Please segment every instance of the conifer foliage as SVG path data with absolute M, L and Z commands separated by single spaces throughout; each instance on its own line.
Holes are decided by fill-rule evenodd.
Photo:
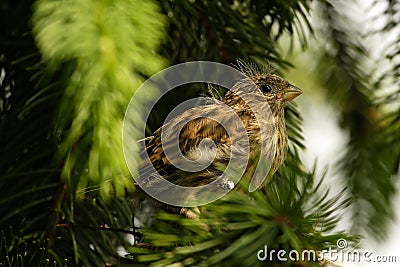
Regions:
M 392 197 L 396 194 L 395 185 L 400 158 L 399 56 L 399 40 L 390 43 L 378 63 L 389 67 L 383 72 L 363 68 L 370 55 L 345 18 L 342 1 L 320 1 L 318 5 L 308 0 L 179 1 L 167 0 L 25 0 L 17 1 L 5 0 L 0 5 L 0 215 L 0 266 L 193 266 L 324 266 L 329 259 L 318 257 L 321 250 L 336 246 L 337 239 L 345 239 L 351 244 L 359 233 L 384 239 L 387 225 L 393 214 Z M 339 183 L 340 194 L 334 195 L 324 187 L 324 174 L 306 169 L 298 154 L 305 148 L 302 132 L 302 117 L 296 105 L 290 105 L 285 112 L 289 138 L 289 153 L 285 164 L 266 187 L 251 194 L 244 190 L 238 190 L 215 202 L 198 208 L 198 218 L 193 219 L 156 209 L 147 217 L 147 206 L 135 201 L 135 185 L 124 160 L 122 148 L 122 123 L 129 100 L 144 80 L 169 65 L 195 60 L 209 60 L 231 65 L 239 58 L 261 64 L 267 62 L 277 69 L 293 67 L 291 62 L 285 60 L 279 42 L 282 38 L 292 43 L 299 42 L 305 52 L 314 35 L 326 39 L 329 46 L 321 46 L 313 64 L 318 66 L 315 77 L 330 92 L 336 92 L 328 99 L 342 118 L 341 127 L 349 132 L 348 149 L 336 159 L 344 177 Z M 266 246 L 270 249 L 300 252 L 313 249 L 317 257 L 283 262 L 276 257 L 261 262 L 256 254 Z M 378 0 L 373 5 L 385 5 L 386 24 L 380 29 L 362 34 L 389 33 L 398 30 L 399 6 L 396 1 Z M 156 105 L 155 115 L 148 123 L 148 129 L 157 129 L 173 103 L 165 101 Z M 338 232 L 336 228 L 343 210 L 348 207 L 353 213 L 354 229 L 351 233 Z M 200 92 L 196 89 L 174 99 L 177 103 Z M 316 27 L 313 16 L 317 16 L 315 10 L 322 12 L 319 21 L 323 27 Z M 144 123 L 138 114 L 136 124 L 139 129 Z M 142 103 L 139 99 L 135 104 L 139 115 Z M 136 228 L 139 218 L 142 224 L 140 230 Z

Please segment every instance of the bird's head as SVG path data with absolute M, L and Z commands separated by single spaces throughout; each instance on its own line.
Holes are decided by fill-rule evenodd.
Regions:
M 302 94 L 302 90 L 286 81 L 286 80 L 276 75 L 272 74 L 268 74 L 266 75 L 262 75 L 254 77 L 252 79 L 269 103 L 276 102 L 283 104 L 287 102 L 292 100 L 301 94 Z
M 260 67 L 253 62 L 247 63 L 238 59 L 237 67 L 246 77 L 237 82 L 225 95 L 223 101 L 230 106 L 237 106 L 241 108 L 247 104 L 246 101 L 252 101 L 251 99 L 255 100 L 255 95 L 262 95 L 269 105 L 275 115 L 279 115 L 283 114 L 284 107 L 286 103 L 292 100 L 301 94 L 302 94 L 302 90 L 291 84 L 286 80 L 272 73 L 272 69 L 269 65 Z M 243 95 L 247 95 L 247 100 L 242 99 Z

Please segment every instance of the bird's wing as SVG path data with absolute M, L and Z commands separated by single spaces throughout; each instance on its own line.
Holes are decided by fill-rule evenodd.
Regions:
M 160 172 L 172 163 L 167 158 L 164 151 L 174 145 L 179 148 L 180 152 L 189 159 L 193 160 L 195 152 L 198 148 L 201 141 L 205 139 L 213 141 L 217 148 L 222 147 L 229 147 L 231 144 L 231 139 L 224 127 L 219 122 L 231 123 L 229 120 L 229 115 L 220 112 L 219 105 L 211 105 L 193 108 L 186 111 L 173 119 L 154 132 L 154 134 L 146 139 L 146 151 L 153 166 Z M 222 160 L 224 157 L 221 153 L 216 160 Z
M 247 137 L 247 132 L 240 118 L 232 109 L 228 110 L 223 108 L 224 105 L 215 104 L 203 106 L 190 109 L 163 125 L 162 127 L 155 131 L 153 135 L 145 139 L 145 151 L 142 152 L 142 158 L 148 157 L 151 164 L 144 164 L 138 168 L 141 177 L 150 177 L 154 175 L 154 169 L 165 178 L 171 182 L 181 184 L 178 180 L 180 175 L 186 176 L 185 181 L 189 184 L 194 182 L 189 182 L 192 176 L 199 184 L 201 178 L 209 182 L 219 176 L 214 173 L 215 164 L 222 164 L 228 163 L 231 155 L 231 147 L 232 143 L 240 143 L 240 139 Z M 189 161 L 189 165 L 195 165 L 191 162 L 198 160 L 200 163 L 205 162 L 213 163 L 202 172 L 182 172 L 175 166 L 182 161 L 182 155 Z M 210 177 L 201 177 L 204 175 Z M 180 151 L 181 157 L 178 156 Z
M 272 153 L 264 154 L 260 151 L 260 135 L 259 128 L 252 112 L 247 109 L 225 109 L 219 103 L 190 109 L 165 124 L 145 140 L 145 150 L 142 154 L 142 158 L 148 157 L 151 164 L 145 164 L 139 168 L 140 177 L 149 180 L 149 185 L 153 183 L 152 177 L 156 174 L 154 170 L 171 182 L 185 186 L 196 186 L 210 182 L 217 178 L 221 171 L 220 167 L 228 163 L 233 154 L 240 162 L 247 161 L 249 156 L 268 161 L 267 167 L 271 166 Z M 196 161 L 199 157 L 205 161 L 211 160 L 211 164 L 201 172 L 186 172 L 176 167 L 176 163 L 180 163 L 184 160 Z M 257 176 L 252 183 L 256 188 L 261 184 L 268 172 L 264 170 L 256 172 L 264 177 Z M 253 172 L 256 168 L 252 165 L 258 159 L 251 159 L 249 167 Z M 267 139 L 263 138 L 265 143 L 270 143 L 273 136 L 268 134 Z M 254 156 L 246 148 L 261 154 Z M 249 146 L 249 138 L 257 141 Z M 195 165 L 190 161 L 188 165 Z

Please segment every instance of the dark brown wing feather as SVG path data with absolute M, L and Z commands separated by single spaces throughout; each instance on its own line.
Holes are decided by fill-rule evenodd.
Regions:
M 216 149 L 216 156 L 213 163 L 228 163 L 230 156 L 230 148 L 232 140 L 223 126 L 218 121 L 231 125 L 233 121 L 229 115 L 222 112 L 220 104 L 211 105 L 193 108 L 176 117 L 162 127 L 155 131 L 153 135 L 145 139 L 147 149 L 143 151 L 142 158 L 148 155 L 151 162 L 154 167 L 163 177 L 171 182 L 184 186 L 199 186 L 210 182 L 217 177 L 220 172 L 211 165 L 206 170 L 199 172 L 185 172 L 174 167 L 170 162 L 165 155 L 162 143 L 166 146 L 172 141 L 167 134 L 167 138 L 161 143 L 161 131 L 174 131 L 174 129 L 182 129 L 179 134 L 179 147 L 182 154 L 192 160 L 191 153 L 197 149 L 201 141 L 206 138 L 214 142 Z M 146 168 L 139 168 L 142 177 L 146 175 L 151 175 L 151 171 Z M 200 113 L 202 117 L 197 117 Z M 233 132 L 232 138 L 235 139 Z M 234 129 L 239 127 L 230 127 Z

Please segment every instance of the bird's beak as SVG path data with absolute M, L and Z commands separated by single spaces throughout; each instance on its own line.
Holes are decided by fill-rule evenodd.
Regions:
M 304 92 L 299 88 L 290 84 L 289 87 L 284 90 L 284 94 L 283 99 L 286 101 L 290 101 L 297 97 L 298 96 Z

